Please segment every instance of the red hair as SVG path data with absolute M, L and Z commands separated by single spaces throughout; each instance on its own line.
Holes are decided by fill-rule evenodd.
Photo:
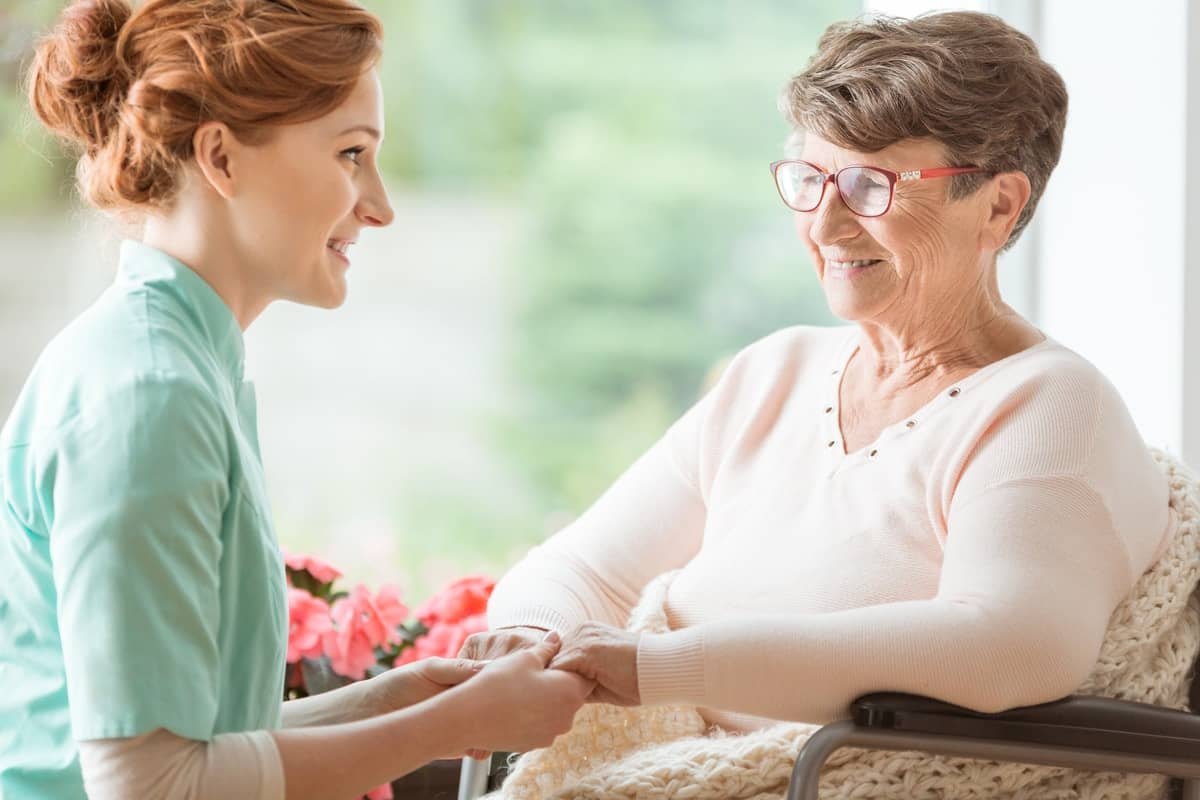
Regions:
M 50 130 L 82 152 L 77 173 L 82 196 L 100 209 L 166 208 L 179 189 L 183 165 L 193 157 L 192 137 L 199 125 L 213 120 L 227 124 L 238 138 L 252 143 L 264 141 L 271 127 L 316 119 L 340 105 L 381 56 L 382 25 L 374 15 L 348 0 L 149 0 L 135 12 L 127 0 L 78 0 L 64 10 L 55 29 L 39 42 L 29 73 L 29 99 L 36 114 Z

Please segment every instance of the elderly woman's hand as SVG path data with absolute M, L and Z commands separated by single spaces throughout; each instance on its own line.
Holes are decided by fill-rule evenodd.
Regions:
M 547 632 L 545 629 L 526 626 L 520 626 L 486 631 L 472 635 L 466 639 L 458 655 L 462 659 L 490 661 L 518 651 L 533 647 L 543 640 Z
M 553 669 L 572 671 L 597 684 L 587 700 L 625 706 L 638 705 L 640 701 L 637 673 L 637 660 L 638 634 L 596 622 L 587 622 L 567 637 L 558 653 L 549 666 Z

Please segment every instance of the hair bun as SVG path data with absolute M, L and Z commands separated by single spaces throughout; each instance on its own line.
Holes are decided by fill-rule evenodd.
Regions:
M 31 105 L 40 119 L 56 134 L 80 146 L 88 153 L 100 150 L 115 125 L 121 102 L 129 87 L 129 74 L 117 50 L 121 31 L 134 12 L 128 0 L 76 0 L 61 13 L 57 27 L 38 43 L 30 71 L 29 92 Z

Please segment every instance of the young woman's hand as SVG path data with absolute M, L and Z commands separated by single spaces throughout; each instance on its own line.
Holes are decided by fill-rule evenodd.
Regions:
M 557 736 L 569 730 L 576 712 L 594 688 L 594 683 L 572 672 L 546 669 L 559 648 L 560 641 L 556 633 L 548 633 L 537 643 L 489 663 L 456 692 L 466 711 L 466 746 L 475 752 L 500 750 L 522 752 L 550 745 Z
M 520 626 L 486 631 L 474 634 L 467 638 L 458 655 L 461 659 L 482 660 L 493 660 L 517 651 L 535 646 L 543 639 L 548 631 L 535 627 Z
M 428 699 L 475 676 L 485 666 L 484 662 L 462 659 L 428 658 L 381 674 L 371 679 L 372 687 L 372 702 L 378 709 L 377 713 L 385 713 L 407 707 Z

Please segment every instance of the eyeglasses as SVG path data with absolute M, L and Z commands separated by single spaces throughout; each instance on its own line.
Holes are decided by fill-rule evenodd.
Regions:
M 798 212 L 811 212 L 820 205 L 827 185 L 833 182 L 847 208 L 857 215 L 864 217 L 879 217 L 891 208 L 896 183 L 984 172 L 982 167 L 943 167 L 897 172 L 883 168 L 865 165 L 852 165 L 830 173 L 809 162 L 798 160 L 782 160 L 771 163 L 770 168 L 782 200 L 789 207 Z

